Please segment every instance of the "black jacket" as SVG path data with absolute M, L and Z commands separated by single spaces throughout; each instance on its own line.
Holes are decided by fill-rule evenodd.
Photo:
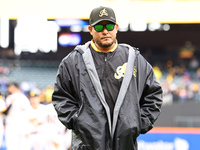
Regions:
M 67 56 L 63 59 L 59 67 L 54 88 L 54 92 L 52 97 L 52 101 L 57 112 L 60 120 L 68 129 L 72 129 L 74 132 L 72 147 L 73 150 L 137 150 L 137 142 L 136 140 L 139 134 L 143 134 L 149 131 L 160 114 L 160 110 L 162 103 L 162 89 L 155 77 L 154 73 L 150 64 L 140 55 L 138 51 L 134 50 L 131 46 L 119 44 L 120 49 L 126 49 L 133 54 L 133 56 L 129 56 L 128 63 L 125 70 L 130 73 L 130 83 L 127 79 L 119 93 L 118 98 L 116 101 L 114 110 L 114 117 L 110 117 L 110 110 L 104 96 L 103 90 L 100 83 L 97 72 L 94 65 L 91 52 L 89 47 L 90 41 L 84 45 L 78 46 Z

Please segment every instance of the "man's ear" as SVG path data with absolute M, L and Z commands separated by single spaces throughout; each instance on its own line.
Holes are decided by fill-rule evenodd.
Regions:
M 116 30 L 116 34 L 118 31 L 119 25 L 117 24 L 115 26 Z
M 89 25 L 88 28 L 89 31 L 92 36 L 92 29 L 93 31 L 92 26 Z

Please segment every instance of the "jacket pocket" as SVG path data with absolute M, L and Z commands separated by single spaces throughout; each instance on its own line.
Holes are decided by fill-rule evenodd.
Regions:
M 84 102 L 83 101 L 81 105 L 80 106 L 80 107 L 73 116 L 73 122 L 74 130 L 77 131 L 77 125 L 78 119 L 82 112 L 84 108 Z

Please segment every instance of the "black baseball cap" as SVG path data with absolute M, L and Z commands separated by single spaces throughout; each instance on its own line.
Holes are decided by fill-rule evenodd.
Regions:
M 91 12 L 89 20 L 89 24 L 92 26 L 93 26 L 100 22 L 105 20 L 113 22 L 115 25 L 116 23 L 116 19 L 115 14 L 112 8 L 100 6 L 101 7 L 94 8 Z

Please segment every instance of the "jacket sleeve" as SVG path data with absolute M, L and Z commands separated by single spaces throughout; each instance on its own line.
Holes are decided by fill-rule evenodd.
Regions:
M 52 97 L 52 102 L 58 115 L 59 120 L 69 129 L 73 129 L 73 123 L 74 117 L 77 112 L 79 108 L 78 99 L 75 95 L 78 95 L 76 94 L 75 94 L 74 85 L 72 82 L 72 77 L 70 74 L 70 69 L 73 68 L 70 64 L 70 61 L 67 61 L 66 63 L 66 59 L 62 59 L 64 60 L 60 63 L 58 70 L 55 84 L 54 85 L 54 91 Z
M 161 86 L 157 80 L 154 74 L 154 72 L 151 66 L 147 62 L 146 70 L 145 70 L 147 74 L 146 79 L 144 83 L 144 89 L 140 100 L 141 116 L 141 134 L 144 134 L 153 128 L 154 123 L 157 119 L 161 111 L 162 99 L 162 90 Z

